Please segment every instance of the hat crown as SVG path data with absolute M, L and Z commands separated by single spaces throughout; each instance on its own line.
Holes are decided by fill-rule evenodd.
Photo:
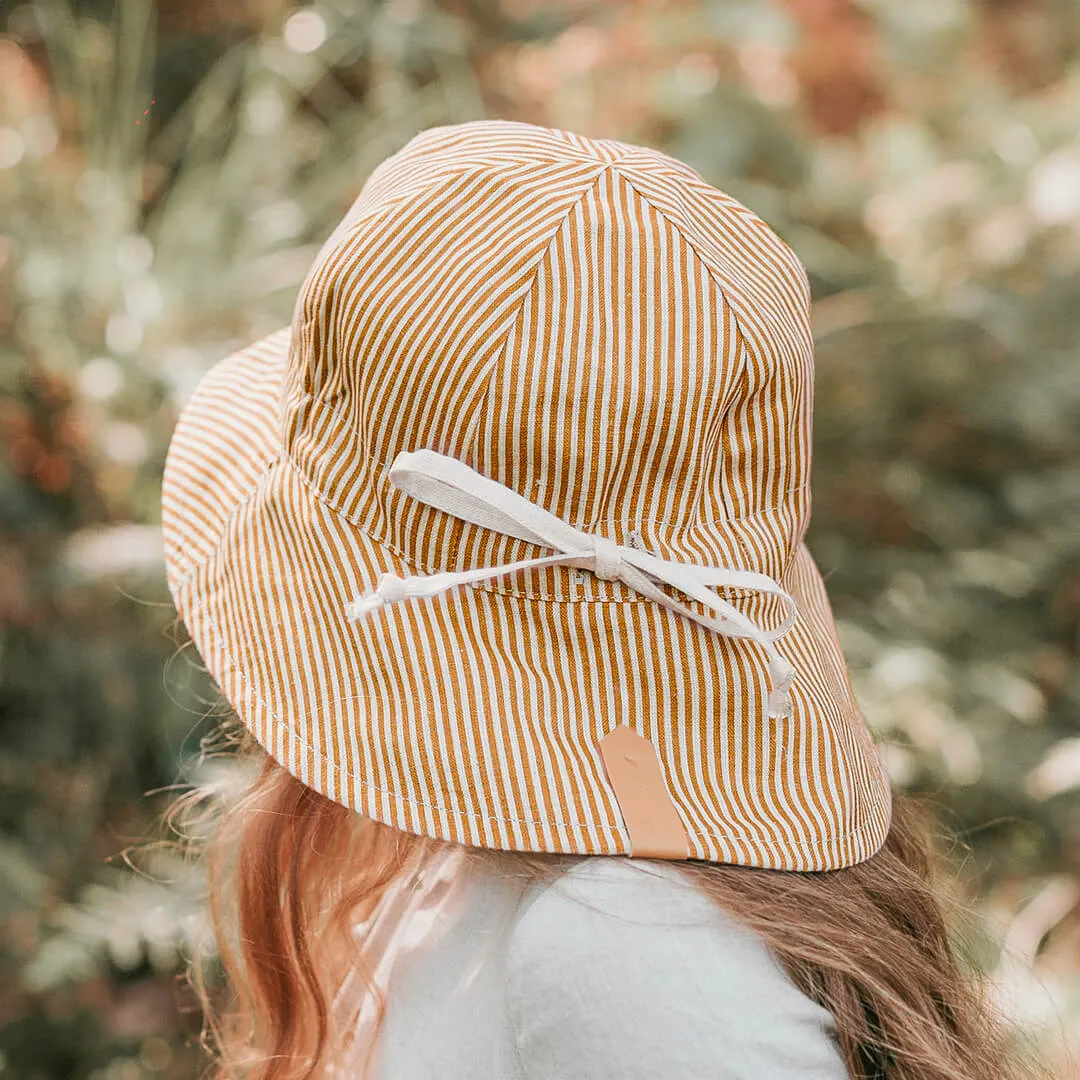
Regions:
M 705 182 L 692 169 L 656 151 L 512 122 L 488 121 L 427 130 L 377 168 L 317 259 L 298 297 L 282 411 L 284 449 L 324 501 L 419 568 L 451 570 L 543 555 L 529 543 L 485 530 L 409 500 L 389 484 L 387 471 L 398 453 L 427 447 L 455 457 L 576 525 L 625 544 L 632 530 L 656 553 L 781 575 L 804 532 L 809 515 L 812 350 L 805 271 L 793 253 L 755 214 Z M 495 591 L 570 598 L 571 573 L 559 566 L 494 581 Z M 589 580 L 591 596 L 622 595 L 622 584 Z

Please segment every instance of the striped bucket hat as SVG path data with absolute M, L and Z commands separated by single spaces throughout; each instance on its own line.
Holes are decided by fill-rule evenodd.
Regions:
M 652 149 L 509 121 L 480 121 L 425 130 L 374 170 L 302 285 L 292 324 L 217 364 L 182 410 L 164 475 L 163 518 L 170 591 L 197 649 L 236 712 L 280 765 L 329 798 L 403 831 L 493 849 L 703 860 L 798 871 L 840 868 L 867 859 L 883 844 L 890 818 L 890 785 L 853 694 L 823 583 L 803 540 L 810 509 L 813 351 L 806 272 L 788 247 L 755 215 L 680 162 Z

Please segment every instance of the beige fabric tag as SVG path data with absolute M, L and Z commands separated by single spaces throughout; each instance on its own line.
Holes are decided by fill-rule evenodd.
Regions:
M 619 725 L 601 740 L 600 749 L 609 780 L 614 788 L 622 815 L 631 838 L 632 858 L 689 859 L 689 849 L 685 831 L 663 779 L 658 754 L 652 742 L 625 725 Z

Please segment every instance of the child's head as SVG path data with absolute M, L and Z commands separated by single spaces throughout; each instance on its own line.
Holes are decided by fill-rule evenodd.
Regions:
M 807 277 L 794 254 L 759 218 L 681 163 L 650 149 L 502 121 L 427 130 L 377 168 L 307 275 L 291 326 L 223 361 L 208 375 L 181 417 L 167 463 L 163 505 L 170 587 L 196 646 L 247 730 L 264 769 L 251 794 L 226 818 L 211 861 L 220 937 L 239 1002 L 221 1041 L 230 1053 L 254 1057 L 253 1078 L 326 1075 L 346 966 L 375 978 L 379 949 L 352 949 L 352 929 L 419 868 L 456 851 L 532 880 L 557 872 L 567 858 L 617 854 L 668 859 L 767 940 L 803 989 L 834 1011 L 851 1074 L 896 1056 L 904 1080 L 1005 1076 L 993 1039 L 954 962 L 926 876 L 926 848 L 902 803 L 892 819 L 889 783 L 852 691 L 821 577 L 803 540 L 809 518 L 813 357 Z
M 164 513 L 170 587 L 202 657 L 245 724 L 284 767 L 315 790 L 373 819 L 419 835 L 500 850 L 686 858 L 799 871 L 840 868 L 867 858 L 883 843 L 889 820 L 889 784 L 853 695 L 821 578 L 803 539 L 809 519 L 813 356 L 806 275 L 794 254 L 759 218 L 681 163 L 654 150 L 495 120 L 427 130 L 376 169 L 301 287 L 292 326 L 225 360 L 209 374 L 181 416 L 165 470 Z

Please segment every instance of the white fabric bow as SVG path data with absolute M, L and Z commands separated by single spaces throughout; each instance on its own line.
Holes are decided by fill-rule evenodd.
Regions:
M 646 596 L 709 629 L 730 637 L 752 639 L 764 648 L 769 658 L 769 675 L 772 686 L 768 701 L 769 718 L 790 716 L 794 667 L 777 652 L 774 642 L 791 628 L 798 613 L 793 598 L 770 577 L 753 572 L 669 561 L 580 530 L 498 482 L 480 474 L 457 459 L 427 449 L 399 453 L 389 469 L 389 480 L 400 490 L 426 504 L 474 524 L 560 551 L 559 555 L 470 570 L 404 577 L 383 573 L 374 592 L 353 600 L 346 608 L 346 616 L 354 621 L 385 605 L 407 599 L 432 597 L 454 587 L 534 567 L 565 565 L 591 570 L 603 581 L 619 580 Z M 760 627 L 712 590 L 707 585 L 749 589 L 781 598 L 789 610 L 783 624 L 771 633 Z M 666 595 L 646 574 L 675 588 L 720 612 L 717 618 L 703 617 Z

